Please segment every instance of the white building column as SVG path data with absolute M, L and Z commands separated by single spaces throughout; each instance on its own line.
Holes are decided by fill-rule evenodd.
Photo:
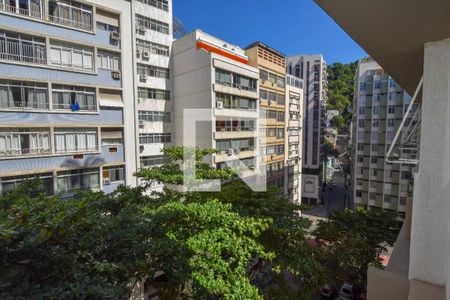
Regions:
M 449 256 L 450 192 L 450 55 L 450 39 L 425 44 L 424 67 L 424 77 L 421 132 L 420 137 L 420 156 L 419 173 L 416 178 L 414 188 L 409 275 L 410 279 L 415 279 L 442 286 L 449 282 L 448 270 Z M 446 298 L 449 299 L 449 291 Z

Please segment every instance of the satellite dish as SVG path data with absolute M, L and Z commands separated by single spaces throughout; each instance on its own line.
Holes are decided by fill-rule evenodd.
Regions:
M 173 16 L 173 32 L 174 38 L 178 39 L 179 38 L 187 34 L 186 29 L 184 25 L 177 17 Z

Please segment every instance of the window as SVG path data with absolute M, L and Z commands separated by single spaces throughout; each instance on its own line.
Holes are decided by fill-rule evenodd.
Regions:
M 12 108 L 35 109 L 49 109 L 48 96 L 48 91 L 47 84 L 27 82 L 12 81 L 0 80 L 0 109 L 5 108 Z
M 405 206 L 406 204 L 406 197 L 400 197 L 399 199 L 399 203 L 400 205 Z
M 97 69 L 112 70 L 120 70 L 120 56 L 116 54 L 109 52 L 102 51 L 98 51 L 97 54 L 97 59 L 96 63 Z
M 374 88 L 376 89 L 380 89 L 381 87 L 381 81 L 377 80 L 375 81 L 374 82 Z
M 171 122 L 171 117 L 170 112 L 149 111 L 139 111 L 138 114 L 139 121 L 154 122 L 163 122 L 167 123 Z
M 48 16 L 50 21 L 64 25 L 84 30 L 92 31 L 93 25 L 92 7 L 87 5 L 82 4 L 77 2 L 68 0 L 67 1 L 63 1 L 49 0 L 49 9 Z
M 401 173 L 401 179 L 406 180 L 406 179 L 410 179 L 411 176 L 410 173 L 411 172 L 403 171 Z
M 11 0 L 7 1 L 4 1 L 2 6 L 2 2 L 0 2 L 0 8 L 9 12 L 14 12 L 19 14 L 42 19 L 43 17 L 43 9 L 44 7 L 43 0 Z
M 376 92 L 373 96 L 374 100 L 378 102 L 381 100 L 381 95 L 377 93 Z
M 37 128 L 31 129 L 3 128 L 5 129 L 0 129 L 0 157 L 4 157 L 21 155 L 36 154 L 51 154 L 50 141 L 50 133 L 48 129 L 41 129 Z
M 273 92 L 268 92 L 269 97 L 269 101 L 273 101 L 271 102 L 276 103 L 277 99 L 277 94 Z
M 269 74 L 268 72 L 264 70 L 260 70 L 260 79 L 263 80 L 267 81 L 268 79 Z
M 273 110 L 266 110 L 266 118 L 269 119 L 277 119 L 277 111 Z
M 395 119 L 388 119 L 387 122 L 387 126 L 390 127 L 394 127 L 395 125 Z
M 380 112 L 380 106 L 373 106 L 373 110 L 372 108 L 373 112 L 373 114 L 379 114 Z
M 58 85 L 53 85 L 52 88 L 53 101 L 52 105 L 54 109 L 70 109 L 73 111 L 97 111 L 97 105 L 95 88 L 90 88 L 74 86 Z
M 227 118 L 223 120 L 216 120 L 216 131 L 254 131 L 255 129 L 255 120 L 249 119 L 229 118 Z
M 358 155 L 357 158 L 357 162 L 362 163 L 363 163 L 364 159 L 365 158 L 361 155 Z
M 378 150 L 378 144 L 373 144 L 372 143 L 371 148 L 373 152 L 377 152 Z
M 257 106 L 256 100 L 239 96 L 221 93 L 216 93 L 216 101 L 219 101 L 223 103 L 223 107 L 227 109 L 235 109 L 252 110 L 256 110 L 256 106 Z
M 121 128 L 116 129 L 114 128 L 102 128 L 101 133 L 101 145 L 104 146 L 118 146 L 123 145 L 123 132 Z
M 266 90 L 260 89 L 260 98 L 264 100 L 268 100 L 268 92 Z
M 171 134 L 169 133 L 143 133 L 145 134 L 140 134 L 139 138 L 140 142 L 140 144 L 145 144 L 164 143 L 170 143 L 171 141 Z
M 144 99 L 164 100 L 170 100 L 170 91 L 166 90 L 155 89 L 138 87 L 138 97 Z
M 170 48 L 167 46 L 152 42 L 139 39 L 137 39 L 136 42 L 137 46 L 137 50 L 139 50 L 142 52 L 147 51 L 153 54 L 165 56 L 169 56 L 170 54 Z
M 267 128 L 266 131 L 266 136 L 269 137 L 275 137 L 276 135 L 276 128 Z
M 154 7 L 158 8 L 167 12 L 168 10 L 168 0 L 137 0 L 140 2 Z
M 270 73 L 269 73 L 269 81 L 272 83 L 276 84 L 276 76 L 277 78 L 276 74 Z
M 277 148 L 277 155 L 283 155 L 284 153 L 284 145 L 278 145 Z
M 50 47 L 50 63 L 53 65 L 60 66 L 64 68 L 76 69 L 81 70 L 93 71 L 93 66 L 94 62 L 93 55 L 93 49 L 85 47 L 78 46 L 70 44 L 52 41 Z
M 137 27 L 142 27 L 148 29 L 165 34 L 169 34 L 169 25 L 166 23 L 153 19 L 152 19 L 138 14 L 136 14 L 135 18 Z
M 73 193 L 79 190 L 98 189 L 100 186 L 100 176 L 98 168 L 88 168 L 84 169 L 80 169 L 67 171 L 57 172 L 57 189 L 58 193 L 65 194 Z
M 266 155 L 274 155 L 276 150 L 275 146 L 270 146 L 266 147 Z
M 158 155 L 154 156 L 142 156 L 140 159 L 141 167 L 146 167 L 157 166 L 166 164 L 170 163 L 170 159 L 163 155 Z
M 393 105 L 389 105 L 388 108 L 388 113 L 390 114 L 394 114 L 395 112 L 395 106 Z
M 277 94 L 277 104 L 280 105 L 285 105 L 285 95 L 283 94 Z
M 396 93 L 394 92 L 389 92 L 388 95 L 388 100 L 390 101 L 394 101 L 396 97 Z
M 103 167 L 102 178 L 103 176 L 103 183 L 104 185 L 108 185 L 111 183 L 124 183 L 125 181 L 125 170 L 124 166 L 110 166 L 106 167 Z
M 285 86 L 285 77 L 279 76 L 277 76 L 277 86 L 281 88 L 284 88 Z
M 396 87 L 396 83 L 391 77 L 389 80 L 389 87 L 394 88 Z
M 0 195 L 4 195 L 8 193 L 16 190 L 24 181 L 28 180 L 32 180 L 38 178 L 40 181 L 40 183 L 35 191 L 32 192 L 32 195 L 37 195 L 43 193 L 49 196 L 53 194 L 53 178 L 51 173 L 46 173 L 42 174 L 30 175 L 25 175 L 10 177 L 6 177 L 0 178 L 1 186 Z
M 109 24 L 98 21 L 96 23 L 97 30 L 98 29 L 113 32 L 119 32 L 119 27 Z
M 357 150 L 360 151 L 364 151 L 364 144 L 362 143 L 358 143 L 357 146 Z
M 359 114 L 364 115 L 365 113 L 365 107 L 360 107 L 359 110 Z
M 361 198 L 362 196 L 362 191 L 360 190 L 356 190 L 356 197 Z
M 222 140 L 218 140 L 216 143 L 216 149 L 220 152 L 218 153 L 224 154 L 225 151 L 229 149 L 238 149 L 242 151 L 247 151 L 254 150 L 254 140 L 255 139 L 252 138 L 248 139 L 236 139 Z
M 285 113 L 280 111 L 278 111 L 277 114 L 277 121 L 280 122 L 284 122 L 285 120 Z
M 384 198 L 384 202 L 387 203 L 391 203 L 391 197 L 389 195 L 385 195 Z
M 169 79 L 170 77 L 169 69 L 161 67 L 138 64 L 137 67 L 137 74 L 140 75 L 146 75 L 152 77 L 162 78 Z
M 46 48 L 45 39 L 24 35 L 23 34 L 7 33 L 0 31 L 0 59 L 37 64 L 47 64 Z
M 378 174 L 378 170 L 376 169 L 372 169 L 372 176 L 377 176 Z
M 278 128 L 277 131 L 277 139 L 284 139 L 284 128 Z
M 358 119 L 358 127 L 360 128 L 364 128 L 365 126 L 365 120 L 364 119 L 360 119 L 359 121 Z
M 373 164 L 377 164 L 378 162 L 378 158 L 376 157 L 371 157 L 371 163 Z
M 98 136 L 97 129 L 93 128 L 56 128 L 55 131 L 55 149 L 56 153 L 84 152 L 85 151 L 98 151 Z
M 360 82 L 360 91 L 366 91 L 366 82 Z
M 379 119 L 373 119 L 372 122 L 372 126 L 376 128 L 379 127 Z
M 225 162 L 217 164 L 217 168 L 220 169 L 225 169 L 229 167 L 236 167 L 240 166 L 240 163 L 244 164 L 246 166 L 251 169 L 254 169 L 255 167 L 255 158 L 253 157 L 254 158 L 249 158 L 245 159 L 228 161 L 225 164 Z

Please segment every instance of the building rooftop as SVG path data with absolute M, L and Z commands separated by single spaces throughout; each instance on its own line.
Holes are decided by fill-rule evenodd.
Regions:
M 282 53 L 271 47 L 259 41 L 257 41 L 244 48 L 246 50 L 256 47 L 260 47 L 265 49 L 271 52 L 284 58 L 286 58 L 286 56 Z

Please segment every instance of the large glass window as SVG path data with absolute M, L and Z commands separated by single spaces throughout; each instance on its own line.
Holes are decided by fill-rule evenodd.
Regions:
M 155 156 L 141 156 L 140 160 L 141 164 L 141 167 L 147 167 L 163 165 L 169 163 L 170 161 L 166 156 L 162 155 L 157 155 Z
M 138 117 L 140 121 L 151 122 L 164 122 L 168 123 L 171 122 L 171 116 L 170 112 L 149 111 L 148 111 L 139 111 L 138 113 Z
M 0 59 L 29 63 L 38 64 L 47 64 L 46 53 L 46 47 L 45 40 L 41 38 L 38 38 L 21 34 L 12 33 L 8 33 L 0 31 Z
M 44 109 L 49 109 L 48 96 L 48 89 L 46 84 L 27 82 L 12 81 L 0 80 L 0 109 L 5 108 Z
M 146 75 L 152 77 L 164 78 L 169 79 L 170 77 L 169 69 L 167 68 L 160 67 L 147 65 L 142 64 L 138 64 L 137 67 L 137 71 L 138 75 Z
M 57 189 L 58 193 L 65 194 L 73 193 L 79 190 L 98 189 L 100 186 L 100 176 L 98 168 L 89 168 L 85 169 L 80 169 L 67 171 L 57 172 Z
M 50 63 L 53 65 L 59 66 L 67 68 L 92 71 L 94 68 L 93 48 L 82 47 L 70 44 L 57 42 L 51 42 L 50 49 Z
M 43 0 L 5 0 L 0 2 L 0 9 L 10 12 L 28 16 L 43 19 Z
M 136 40 L 137 46 L 137 50 L 139 50 L 142 52 L 147 51 L 153 54 L 168 56 L 170 55 L 170 51 L 168 46 L 167 46 L 152 42 L 139 39 Z
M 163 143 L 170 143 L 171 141 L 171 134 L 169 133 L 143 133 L 145 134 L 140 134 L 139 138 L 140 142 L 140 144 L 144 144 Z
M 277 86 L 283 88 L 285 87 L 285 77 L 279 76 L 277 76 Z
M 108 185 L 112 183 L 124 183 L 125 181 L 125 167 L 123 166 L 109 166 L 107 167 L 103 167 L 102 175 L 103 183 L 104 185 Z
M 93 31 L 93 18 L 92 7 L 78 2 L 67 0 L 50 0 L 49 3 L 48 16 L 50 21 L 64 25 L 84 30 Z
M 256 100 L 229 94 L 220 93 L 216 93 L 216 101 L 219 101 L 223 103 L 223 107 L 229 109 L 237 109 L 252 110 L 256 110 L 256 106 L 257 106 Z
M 168 0 L 138 0 L 139 2 L 155 7 L 165 11 L 168 11 Z
M 55 149 L 56 153 L 64 153 L 94 151 L 98 150 L 98 136 L 97 129 L 93 128 L 56 128 L 55 131 Z
M 216 69 L 215 71 L 216 75 L 216 83 L 223 85 L 230 86 L 241 89 L 253 91 L 256 91 L 256 79 L 250 78 L 239 74 L 233 73 L 232 72 L 220 69 Z
M 52 103 L 54 109 L 70 109 L 73 111 L 96 111 L 97 109 L 96 93 L 94 88 L 90 88 L 74 86 L 58 85 L 52 85 L 52 94 L 53 98 Z
M 137 14 L 136 14 L 135 18 L 137 27 L 139 28 L 141 27 L 146 28 L 155 31 L 160 32 L 165 34 L 169 34 L 169 25 L 166 23 L 153 19 Z
M 138 90 L 138 97 L 144 99 L 166 100 L 170 100 L 170 91 L 166 90 L 155 89 L 149 88 L 145 88 L 139 87 Z
M 249 119 L 231 118 L 227 118 L 223 120 L 216 120 L 216 131 L 254 131 L 255 129 L 255 120 Z
M 114 53 L 102 51 L 98 51 L 97 54 L 97 59 L 96 63 L 97 69 L 112 70 L 116 70 L 116 71 L 120 70 L 120 55 Z
M 216 143 L 216 149 L 218 150 L 219 154 L 221 154 L 225 153 L 228 149 L 238 149 L 241 151 L 249 151 L 254 150 L 254 140 L 255 139 L 252 138 L 248 139 L 242 139 L 222 140 L 218 140 Z
M 40 182 L 36 190 L 32 192 L 33 195 L 37 195 L 43 193 L 49 196 L 53 194 L 53 178 L 51 173 L 43 173 L 45 174 L 26 175 L 10 177 L 6 177 L 0 178 L 1 186 L 1 190 L 0 194 L 6 194 L 14 191 L 23 183 L 28 180 L 39 179 Z
M 51 153 L 50 142 L 50 134 L 48 129 L 42 129 L 38 128 L 30 129 L 23 129 L 5 128 L 0 130 L 0 157 L 16 156 L 18 155 L 47 154 Z

